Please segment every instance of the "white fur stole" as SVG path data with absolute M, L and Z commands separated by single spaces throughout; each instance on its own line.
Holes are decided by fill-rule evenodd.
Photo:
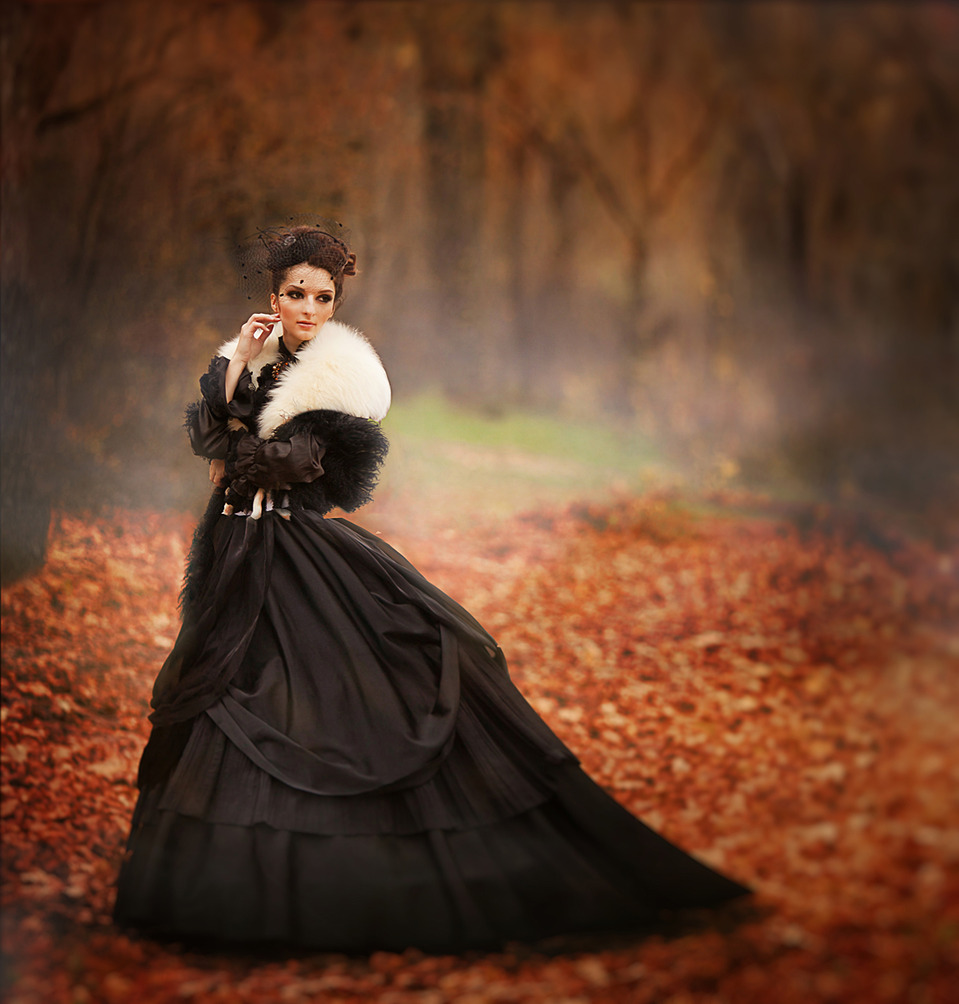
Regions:
M 330 410 L 380 422 L 388 412 L 391 401 L 391 388 L 378 354 L 357 329 L 333 320 L 326 322 L 317 334 L 296 353 L 296 363 L 285 368 L 270 391 L 269 398 L 258 419 L 258 436 L 267 440 L 284 423 L 299 414 L 316 410 Z M 281 329 L 278 323 L 266 340 L 260 354 L 247 365 L 255 383 L 262 367 L 280 360 L 279 337 Z M 219 347 L 218 355 L 232 359 L 238 340 L 238 336 Z

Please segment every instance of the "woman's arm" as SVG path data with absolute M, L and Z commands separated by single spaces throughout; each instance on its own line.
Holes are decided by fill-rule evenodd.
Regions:
M 266 314 L 258 313 L 252 315 L 241 328 L 236 348 L 228 366 L 225 379 L 225 398 L 227 403 L 231 402 L 241 375 L 247 368 L 248 363 L 254 360 L 261 352 L 266 339 L 279 319 L 279 314 Z
M 388 450 L 388 443 L 378 423 L 332 410 L 318 410 L 299 414 L 279 427 L 271 439 L 263 440 L 249 433 L 235 433 L 226 467 L 227 499 L 233 504 L 241 498 L 252 499 L 260 489 L 289 491 L 292 507 L 313 509 L 325 513 L 335 506 L 351 511 L 370 501 L 375 487 L 379 470 Z
M 253 314 L 241 329 L 233 359 L 215 356 L 207 372 L 200 379 L 201 399 L 187 408 L 186 426 L 194 453 L 211 460 L 225 460 L 230 445 L 229 420 L 233 416 L 248 425 L 253 409 L 252 389 L 249 378 L 248 363 L 260 354 L 266 337 L 272 328 L 276 314 Z M 217 485 L 221 483 L 223 470 L 218 467 L 210 471 L 210 480 Z M 248 377 L 241 400 L 236 400 L 237 390 L 244 376 Z
M 211 366 L 211 371 L 201 379 L 201 388 L 204 394 L 202 399 L 189 405 L 186 411 L 185 425 L 194 455 L 208 459 L 224 459 L 230 444 L 228 421 L 229 417 L 222 402 L 222 392 L 211 391 L 211 386 L 216 387 L 216 370 L 218 363 L 215 359 Z

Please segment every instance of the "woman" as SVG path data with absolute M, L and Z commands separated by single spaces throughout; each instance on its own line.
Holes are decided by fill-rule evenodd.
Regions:
M 646 927 L 668 909 L 716 905 L 749 891 L 689 857 L 635 819 L 582 773 L 575 758 L 511 685 L 502 652 L 479 624 L 380 539 L 345 520 L 324 517 L 335 505 L 350 511 L 368 500 L 388 445 L 378 425 L 391 403 L 389 383 L 376 354 L 359 333 L 333 320 L 345 276 L 355 274 L 355 257 L 340 240 L 316 228 L 296 227 L 268 242 L 272 313 L 253 313 L 236 338 L 222 346 L 200 383 L 203 399 L 187 411 L 193 451 L 210 459 L 215 491 L 195 538 L 183 592 L 183 628 L 154 688 L 151 737 L 140 764 L 138 801 L 114 910 L 117 921 L 160 935 L 296 944 L 327 950 L 420 949 L 449 952 L 568 933 Z

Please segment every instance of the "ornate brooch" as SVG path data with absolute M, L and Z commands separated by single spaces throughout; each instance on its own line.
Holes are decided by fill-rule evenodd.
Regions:
M 282 358 L 273 365 L 272 372 L 273 379 L 276 380 L 281 372 L 294 360 L 287 358 Z

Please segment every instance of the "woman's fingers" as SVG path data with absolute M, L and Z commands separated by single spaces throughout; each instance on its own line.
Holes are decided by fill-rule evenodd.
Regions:
M 244 327 L 264 325 L 271 326 L 279 320 L 279 314 L 252 314 L 249 318 Z
M 274 325 L 280 319 L 278 314 L 253 314 L 246 323 L 270 326 Z
M 274 326 L 280 319 L 279 314 L 256 313 L 251 315 L 247 321 L 240 329 L 237 351 L 241 358 L 248 361 L 258 355 Z
M 269 334 L 273 327 L 279 320 L 279 315 L 253 314 L 243 326 L 240 331 L 241 337 L 245 335 L 256 338 L 263 337 Z

